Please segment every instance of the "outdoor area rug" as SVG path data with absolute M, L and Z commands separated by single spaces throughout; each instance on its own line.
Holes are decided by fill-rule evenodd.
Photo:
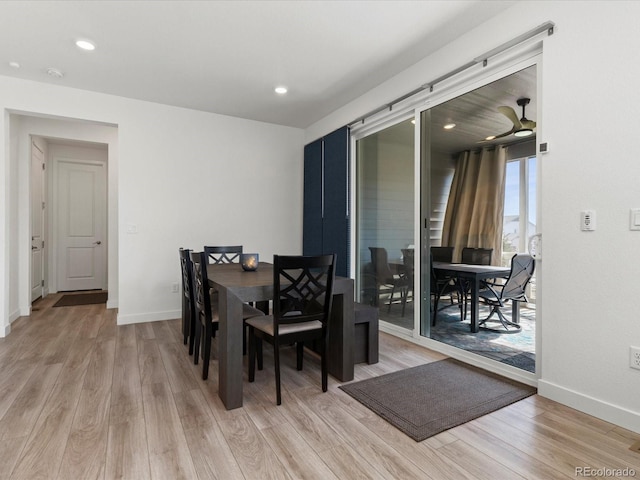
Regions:
M 340 388 L 416 441 L 421 441 L 441 432 L 492 412 L 536 393 L 535 388 L 464 363 L 453 359 L 446 359 L 373 378 L 340 386 Z
M 107 299 L 107 292 L 94 292 L 96 293 L 76 294 L 71 294 L 63 295 L 54 306 L 55 307 L 72 306 L 85 305 L 106 303 Z

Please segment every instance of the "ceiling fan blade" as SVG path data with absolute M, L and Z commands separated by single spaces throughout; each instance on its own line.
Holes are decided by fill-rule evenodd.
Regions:
M 509 131 L 496 136 L 495 137 L 494 139 L 502 138 L 503 137 L 508 136 L 514 133 L 517 130 L 514 128 Z
M 494 136 L 494 137 L 490 139 L 486 139 L 486 138 L 476 143 L 484 143 L 492 141 L 497 139 L 500 138 L 511 135 L 512 134 L 516 131 L 515 127 L 510 130 L 510 131 L 502 133 L 502 134 Z
M 533 130 L 536 126 L 536 122 L 532 120 L 529 120 L 525 118 L 524 117 L 521 121 L 522 127 L 525 128 L 531 129 Z
M 514 126 L 514 131 L 523 127 L 518 117 L 513 108 L 506 106 L 498 106 L 498 111 L 508 118 L 512 122 Z

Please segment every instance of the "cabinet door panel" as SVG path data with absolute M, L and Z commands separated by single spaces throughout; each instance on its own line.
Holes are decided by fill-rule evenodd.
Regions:
M 323 229 L 322 210 L 322 140 L 318 140 L 305 146 L 304 151 L 304 187 L 303 228 L 303 255 L 318 255 L 323 253 L 322 248 Z
M 349 257 L 349 163 L 349 127 L 344 127 L 324 137 L 324 205 L 323 228 L 323 253 L 337 253 L 336 274 L 340 276 L 348 276 Z

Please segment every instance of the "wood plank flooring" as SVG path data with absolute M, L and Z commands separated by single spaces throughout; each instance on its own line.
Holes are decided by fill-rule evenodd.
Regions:
M 330 376 L 328 393 L 321 393 L 318 359 L 306 355 L 304 372 L 295 371 L 295 351 L 283 349 L 283 405 L 276 406 L 271 346 L 265 346 L 265 370 L 257 372 L 255 384 L 244 383 L 244 408 L 226 411 L 217 395 L 217 369 L 215 341 L 208 381 L 201 381 L 201 365 L 195 367 L 182 342 L 179 320 L 117 327 L 115 311 L 100 305 L 51 308 L 61 295 L 50 295 L 36 303 L 33 315 L 16 320 L 8 337 L 0 340 L 0 479 L 324 479 L 488 479 L 558 479 L 579 477 L 577 469 L 590 469 L 593 478 L 625 478 L 614 470 L 629 468 L 640 478 L 640 454 L 628 449 L 640 436 L 536 395 L 417 444 L 337 388 L 340 384 Z M 443 355 L 382 333 L 378 365 L 357 364 L 356 381 L 441 359 Z

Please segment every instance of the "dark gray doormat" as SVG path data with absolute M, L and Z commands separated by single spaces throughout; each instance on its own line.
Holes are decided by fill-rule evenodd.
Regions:
M 106 303 L 107 299 L 107 292 L 98 292 L 94 293 L 76 294 L 71 294 L 63 295 L 53 307 L 73 306 Z
M 446 359 L 365 380 L 340 386 L 340 388 L 416 441 L 421 441 L 443 431 L 462 424 L 537 393 L 535 388 L 452 359 Z

